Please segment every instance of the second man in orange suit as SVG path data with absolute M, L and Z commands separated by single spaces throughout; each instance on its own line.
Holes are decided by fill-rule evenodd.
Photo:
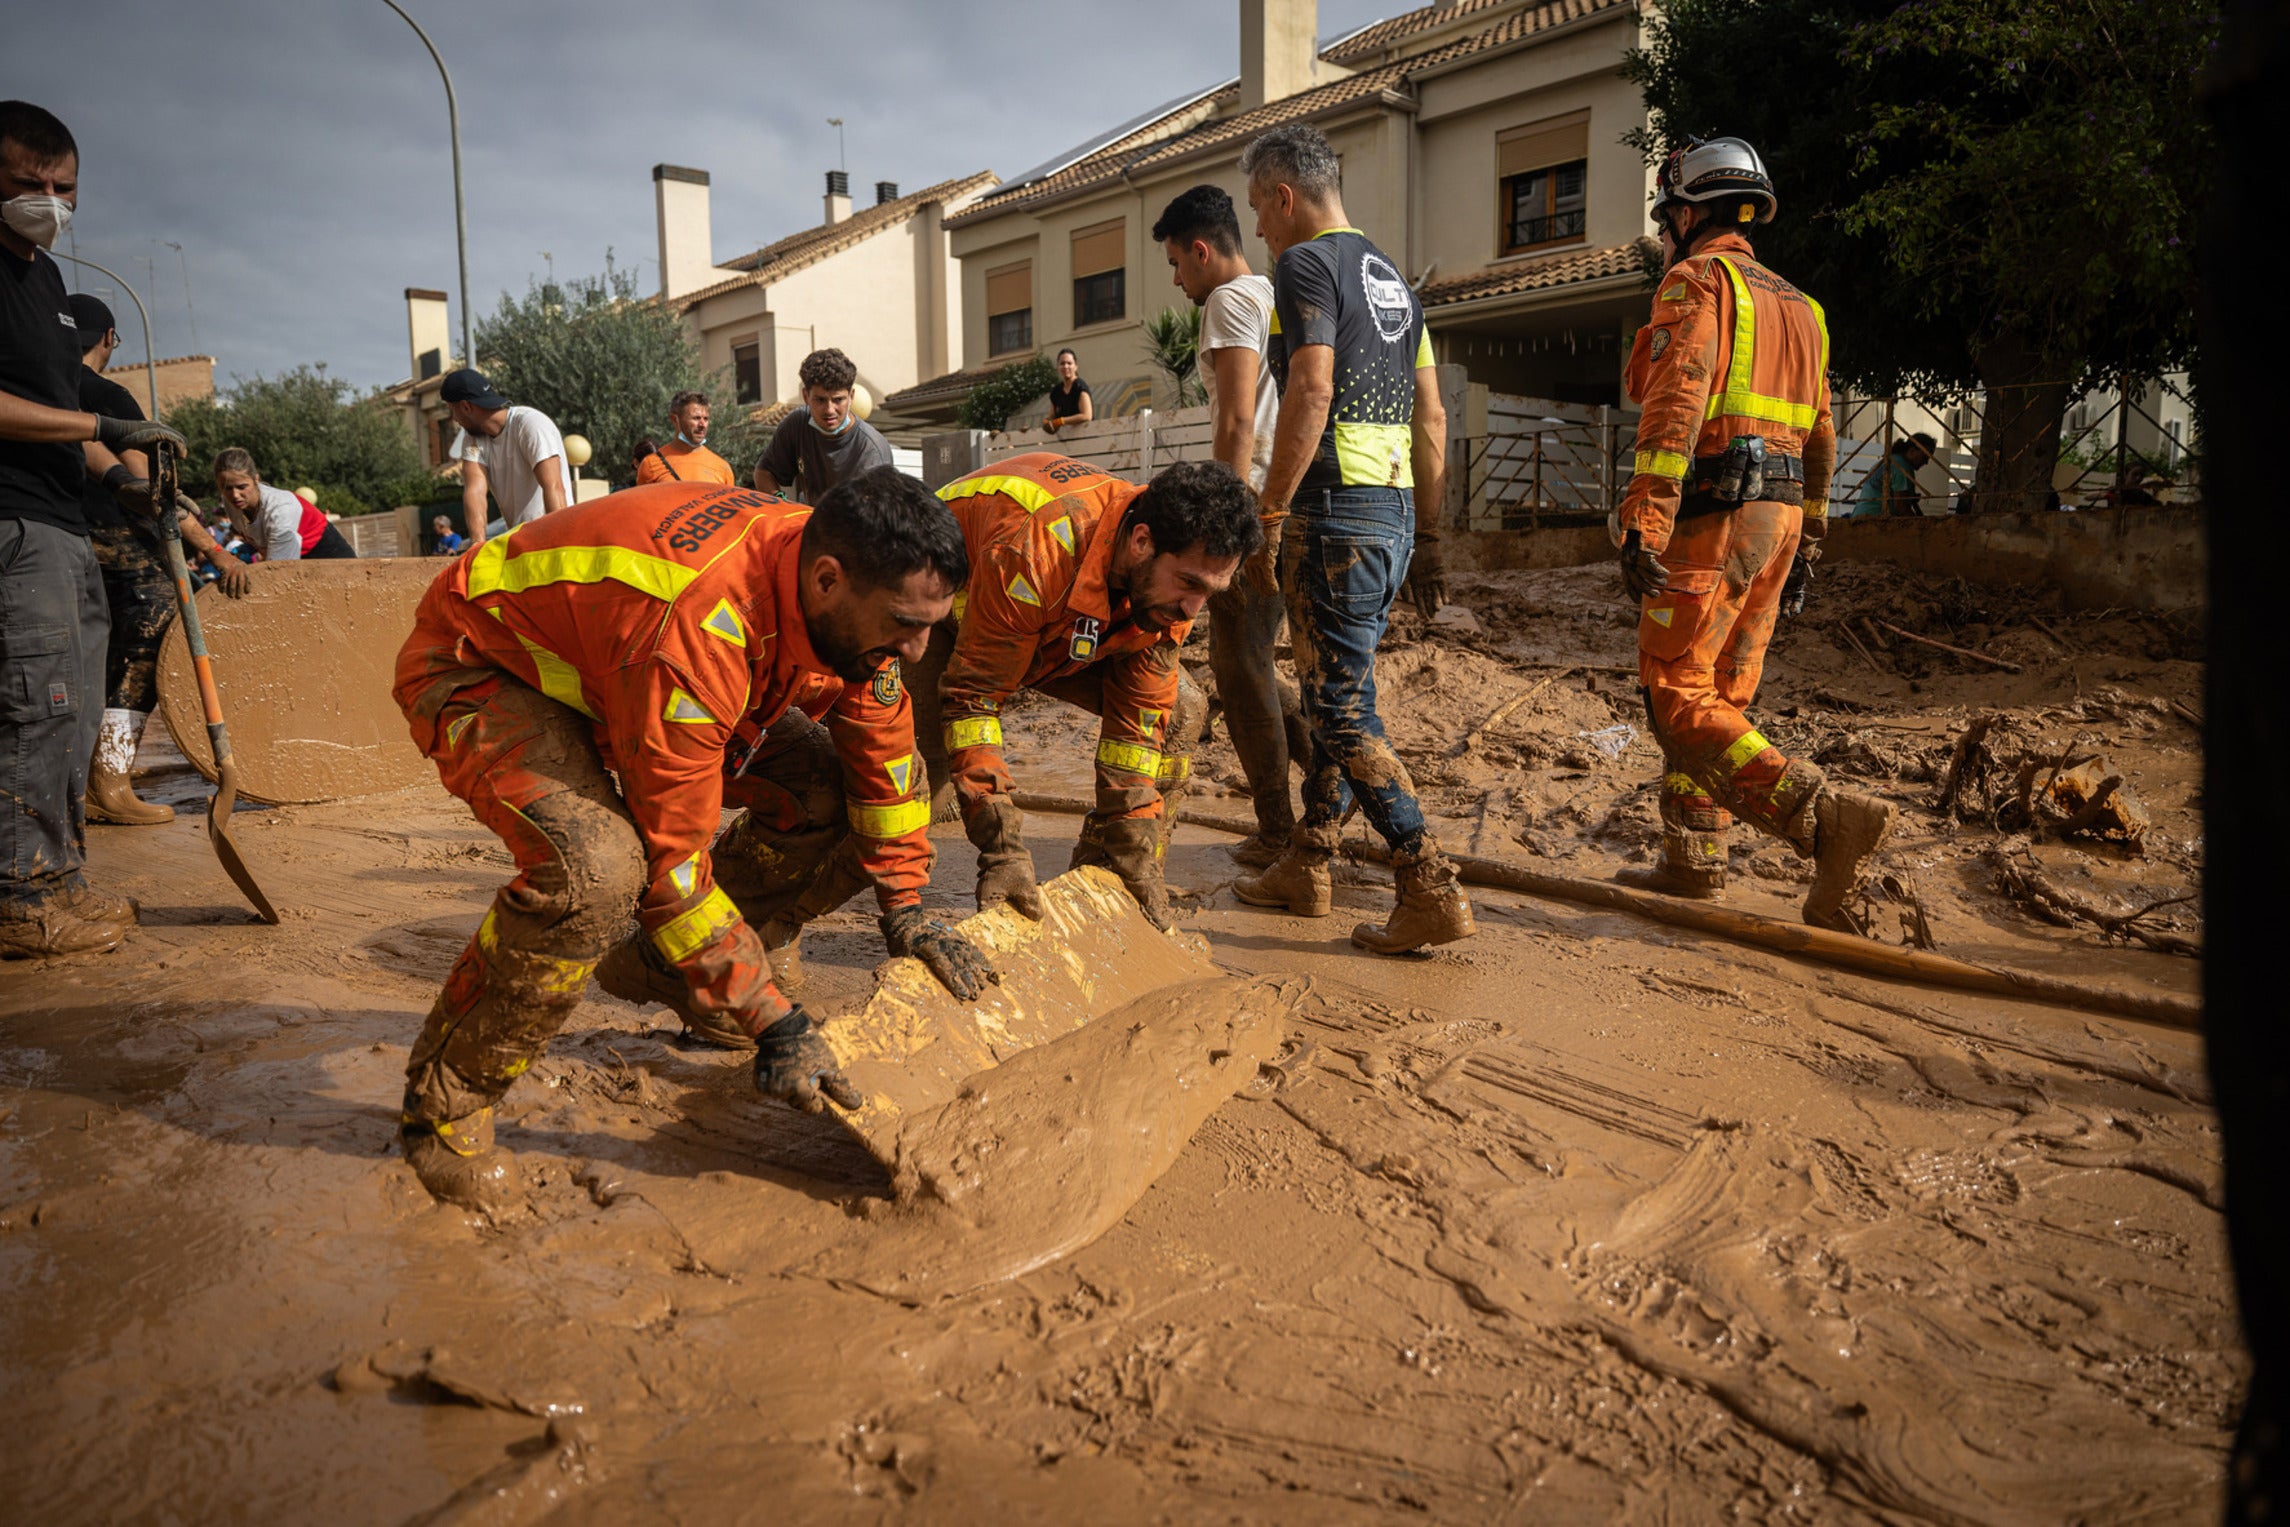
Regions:
M 955 633 L 940 632 L 916 673 L 921 733 L 936 733 L 969 837 L 979 851 L 979 906 L 1005 902 L 1030 917 L 1042 915 L 1035 874 L 1003 749 L 1001 707 L 1022 688 L 1052 695 L 1102 717 L 1095 762 L 1095 810 L 1086 818 L 1073 863 L 1111 868 L 1158 926 L 1172 922 L 1162 871 L 1170 801 L 1188 781 L 1191 747 L 1207 707 L 1177 662 L 1192 621 L 1263 542 L 1253 496 L 1229 468 L 1218 462 L 1177 462 L 1140 486 L 1054 453 L 1031 453 L 1003 461 L 938 490 L 961 524 L 974 575 Z M 935 691 L 937 717 L 923 695 Z

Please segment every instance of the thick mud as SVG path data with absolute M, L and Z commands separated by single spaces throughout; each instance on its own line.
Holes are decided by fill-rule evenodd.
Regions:
M 92 829 L 95 877 L 144 900 L 145 925 L 121 952 L 0 970 L 0 1493 L 24 1519 L 450 1521 L 2186 1521 L 2213 1518 L 2243 1369 L 2225 1277 L 2216 1132 L 2194 1034 L 1840 973 L 1603 911 L 1479 891 L 1480 935 L 1421 958 L 1373 960 L 1343 938 L 1392 894 L 1378 872 L 1339 864 L 1336 915 L 1312 921 L 1237 905 L 1223 836 L 1180 829 L 1168 866 L 1210 959 L 1058 1044 L 1029 1050 L 943 1111 L 900 1109 L 886 1159 L 845 1126 L 757 1100 L 742 1057 L 685 1047 L 663 1019 L 592 992 L 507 1102 L 501 1136 L 528 1168 L 529 1203 L 498 1227 L 430 1203 L 392 1152 L 405 1045 L 509 859 L 430 785 L 355 802 L 240 812 L 233 833 L 287 921 L 252 926 L 191 816 L 159 829 Z M 1774 739 L 1909 808 L 1883 868 L 1914 881 L 1941 951 L 2190 992 L 2196 962 L 2036 919 L 1983 868 L 1995 828 L 1932 811 L 1933 771 L 1975 709 L 2002 707 L 2043 740 L 2103 748 L 2154 818 L 2143 852 L 2056 838 L 2032 845 L 2054 877 L 2093 897 L 2160 896 L 2200 864 L 2195 733 L 2158 701 L 2193 698 L 2199 667 L 2140 621 L 2042 617 L 2079 649 L 2041 657 L 2018 626 L 1974 640 L 2026 665 L 1999 683 L 1898 650 L 1883 676 L 1815 626 L 1793 629 L 1771 668 Z M 1582 573 L 1458 583 L 1482 633 L 1434 644 L 1403 628 L 1385 666 L 1386 721 L 1455 846 L 1593 873 L 1645 853 L 1656 836 L 1643 737 L 1611 759 L 1582 736 L 1630 721 L 1627 644 Z M 870 908 L 851 906 L 805 933 L 808 1005 L 864 1013 L 883 953 Z M 1048 792 L 1085 779 L 1093 723 L 1048 704 L 1012 714 Z M 1792 865 L 1737 839 L 1737 904 L 1785 916 L 1803 891 Z M 966 912 L 970 851 L 948 826 L 931 906 Z M 1028 827 L 1044 880 L 1064 869 L 1074 822 L 1037 814 Z M 143 778 L 146 797 L 192 799 L 195 774 Z

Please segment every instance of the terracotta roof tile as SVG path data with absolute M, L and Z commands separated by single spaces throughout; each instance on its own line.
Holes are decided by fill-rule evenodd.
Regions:
M 1321 57 L 1340 64 L 1352 64 L 1372 60 L 1408 39 L 1473 14 L 1519 4 L 1522 0 L 1447 0 L 1366 25 L 1323 52 Z
M 952 372 L 928 379 L 886 396 L 882 401 L 883 407 L 895 409 L 942 402 L 962 397 L 973 387 L 997 375 L 1013 362 L 1005 361 Z
M 1417 295 L 1427 311 L 1458 302 L 1568 285 L 1606 277 L 1652 272 L 1659 249 L 1650 238 L 1641 238 L 1628 243 L 1599 249 L 1567 251 L 1532 259 L 1512 261 L 1427 283 Z
M 842 251 L 907 220 L 928 203 L 948 201 L 997 182 L 990 170 L 943 182 L 856 212 L 838 223 L 817 225 L 726 263 L 741 274 L 674 298 L 676 307 L 682 312 L 709 298 L 752 285 L 768 284 Z

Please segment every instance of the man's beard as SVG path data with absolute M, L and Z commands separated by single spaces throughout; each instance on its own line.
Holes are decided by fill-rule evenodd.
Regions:
M 847 683 L 856 684 L 869 682 L 891 652 L 881 648 L 861 650 L 853 639 L 832 619 L 810 622 L 811 643 L 815 653 L 831 672 Z

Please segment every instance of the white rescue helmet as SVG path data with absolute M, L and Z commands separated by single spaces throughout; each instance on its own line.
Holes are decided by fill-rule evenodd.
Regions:
M 1752 145 L 1737 136 L 1705 140 L 1690 138 L 1667 156 L 1657 177 L 1656 214 L 1673 203 L 1704 203 L 1728 197 L 1744 197 L 1753 202 L 1755 223 L 1771 222 L 1777 209 L 1777 198 L 1762 159 Z

